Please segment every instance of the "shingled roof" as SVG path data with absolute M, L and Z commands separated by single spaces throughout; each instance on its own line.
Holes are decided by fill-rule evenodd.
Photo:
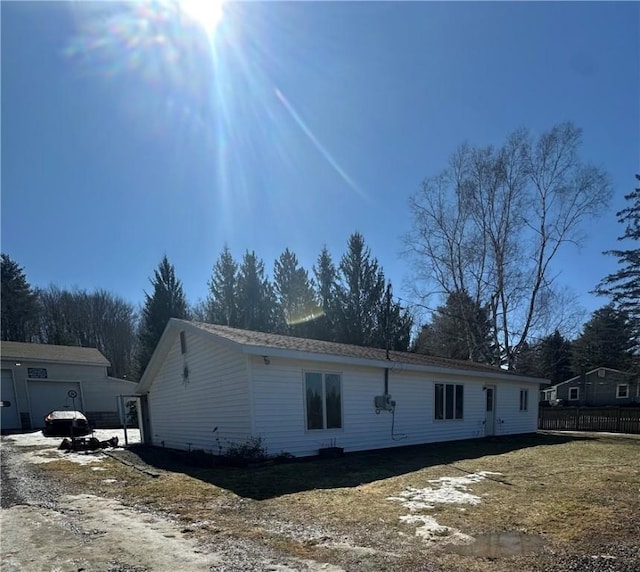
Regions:
M 66 363 L 107 366 L 111 365 L 107 359 L 98 349 L 73 346 L 67 346 L 31 343 L 4 341 L 0 344 L 0 354 L 3 359 L 30 361 Z
M 379 362 L 384 361 L 393 364 L 403 364 L 428 367 L 471 371 L 490 374 L 523 377 L 529 377 L 521 374 L 496 367 L 469 361 L 447 359 L 439 357 L 407 352 L 389 351 L 388 361 L 385 349 L 358 346 L 340 343 L 246 330 L 200 322 L 189 322 L 182 320 L 171 320 L 193 326 L 207 332 L 249 348 L 288 350 L 312 354 L 320 354 L 348 358 L 365 359 Z

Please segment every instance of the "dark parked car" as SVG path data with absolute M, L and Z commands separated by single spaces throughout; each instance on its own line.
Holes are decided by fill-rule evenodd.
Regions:
M 44 419 L 45 423 L 45 427 L 43 430 L 43 434 L 48 437 L 72 437 L 84 436 L 92 432 L 85 414 L 79 411 L 70 411 L 53 411 L 46 415 Z

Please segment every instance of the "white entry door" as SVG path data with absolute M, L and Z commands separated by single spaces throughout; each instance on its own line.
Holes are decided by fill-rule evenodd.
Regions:
M 489 436 L 495 434 L 495 407 L 496 385 L 487 385 L 485 390 L 486 396 L 486 404 L 485 427 L 485 435 Z
M 1 381 L 0 398 L 3 402 L 3 406 L 0 410 L 1 426 L 1 430 L 20 429 L 21 427 L 20 418 L 15 393 L 12 371 L 3 369 L 1 372 Z

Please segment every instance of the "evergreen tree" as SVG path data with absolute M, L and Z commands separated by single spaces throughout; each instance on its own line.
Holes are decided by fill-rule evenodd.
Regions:
M 246 251 L 239 269 L 237 284 L 237 302 L 239 327 L 244 329 L 271 332 L 275 331 L 276 327 L 277 306 L 275 292 L 273 286 L 265 275 L 264 265 L 263 261 L 258 259 L 255 252 Z
M 540 357 L 540 344 L 535 344 L 531 345 L 525 341 L 521 346 L 516 357 L 515 366 L 514 370 L 522 375 L 534 377 L 543 377 L 542 373 Z
M 562 336 L 557 329 L 554 333 L 542 340 L 539 348 L 540 376 L 544 378 L 549 379 L 552 384 L 556 384 L 566 380 L 572 377 L 572 346 L 571 342 Z
M 238 265 L 234 259 L 227 245 L 214 265 L 212 276 L 209 282 L 209 294 L 206 303 L 206 321 L 216 324 L 220 324 L 232 327 L 240 327 L 239 316 L 237 301 L 238 273 Z
M 313 322 L 311 336 L 318 339 L 330 341 L 337 341 L 336 336 L 337 282 L 337 271 L 330 254 L 325 245 L 322 250 L 313 269 L 315 277 L 316 289 L 316 295 L 322 314 L 322 315 Z
M 629 370 L 633 363 L 634 331 L 627 312 L 623 310 L 618 310 L 611 305 L 607 305 L 593 313 L 591 318 L 585 325 L 581 334 L 573 345 L 573 366 L 574 374 L 578 375 L 598 367 L 607 367 L 624 371 Z
M 557 329 L 553 333 L 533 345 L 525 344 L 520 350 L 517 357 L 515 370 L 520 374 L 548 379 L 551 384 L 555 384 L 565 381 L 573 376 L 572 343 L 561 335 Z
M 6 340 L 28 342 L 33 340 L 37 333 L 36 326 L 38 307 L 37 297 L 27 280 L 26 276 L 22 267 L 7 255 L 1 254 L 1 284 L 0 288 L 1 310 L 1 339 Z
M 492 359 L 491 341 L 491 328 L 487 310 L 475 301 L 464 291 L 457 291 L 448 295 L 444 305 L 438 307 L 432 315 L 431 322 L 423 327 L 414 344 L 414 351 L 453 359 L 468 360 L 479 362 L 491 363 Z
M 358 345 L 384 347 L 383 328 L 379 322 L 380 308 L 384 303 L 385 285 L 384 277 L 376 259 L 371 257 L 370 249 L 365 245 L 364 237 L 360 233 L 356 232 L 349 237 L 347 252 L 343 255 L 339 268 L 339 279 L 337 297 L 341 309 L 337 332 L 341 342 Z
M 188 319 L 188 306 L 181 282 L 176 278 L 174 265 L 170 264 L 165 254 L 154 273 L 154 277 L 150 281 L 153 287 L 152 295 L 145 292 L 145 303 L 142 311 L 140 327 L 138 337 L 139 342 L 137 364 L 140 375 L 144 372 L 166 326 L 170 318 Z
M 619 223 L 625 225 L 625 232 L 617 239 L 632 241 L 637 247 L 624 250 L 612 250 L 604 253 L 617 257 L 621 268 L 603 279 L 596 289 L 596 293 L 604 295 L 611 296 L 613 303 L 619 308 L 628 312 L 630 317 L 636 322 L 636 327 L 640 327 L 640 245 L 640 186 L 632 193 L 625 195 L 625 199 L 632 204 L 616 214 Z M 640 182 L 640 175 L 636 174 L 636 179 Z
M 278 302 L 279 318 L 279 325 L 278 330 L 285 334 L 306 337 L 312 330 L 311 322 L 320 316 L 321 310 L 316 301 L 314 291 L 307 271 L 299 265 L 296 255 L 287 248 L 274 263 L 274 287 Z
M 411 332 L 413 325 L 413 317 L 409 310 L 401 307 L 399 303 L 393 301 L 392 292 L 392 286 L 389 281 L 384 298 L 380 303 L 378 320 L 379 324 L 378 331 L 378 338 L 375 345 L 391 350 L 398 351 L 408 351 L 411 340 Z

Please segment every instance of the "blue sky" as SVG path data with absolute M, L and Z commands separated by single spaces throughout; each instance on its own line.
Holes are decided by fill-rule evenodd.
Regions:
M 615 260 L 600 253 L 615 246 L 622 229 L 614 219 L 640 170 L 640 3 L 265 3 L 227 4 L 214 38 L 167 6 L 55 2 L 2 2 L 2 250 L 23 265 L 32 285 L 107 289 L 136 304 L 142 300 L 150 276 L 164 252 L 174 264 L 191 303 L 205 297 L 212 266 L 226 242 L 238 260 L 246 249 L 255 250 L 270 271 L 274 260 L 288 246 L 309 270 L 325 243 L 338 261 L 353 230 L 361 231 L 399 295 L 406 297 L 402 284 L 411 277 L 410 263 L 398 255 L 411 222 L 407 202 L 425 177 L 439 172 L 459 143 L 498 144 L 513 130 L 524 125 L 535 134 L 570 119 L 585 131 L 582 156 L 609 171 L 615 192 L 612 208 L 590 227 L 582 249 L 566 248 L 556 265 L 561 281 L 571 287 L 589 312 L 607 301 L 587 294 L 602 277 L 616 268 Z

